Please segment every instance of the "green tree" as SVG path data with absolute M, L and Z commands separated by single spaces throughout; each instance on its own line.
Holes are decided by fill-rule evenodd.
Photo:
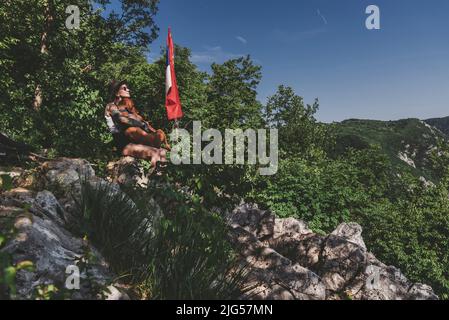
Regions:
M 204 119 L 206 127 L 221 129 L 248 128 L 259 128 L 262 124 L 261 114 L 260 111 L 262 107 L 256 97 L 257 93 L 256 89 L 261 79 L 261 67 L 254 64 L 250 57 L 243 57 L 229 60 L 222 64 L 212 64 L 212 74 L 208 77 L 207 100 L 206 108 L 208 117 Z
M 295 94 L 292 88 L 281 85 L 273 96 L 269 97 L 268 101 L 264 109 L 264 116 L 269 126 L 279 130 L 279 139 L 281 148 L 286 154 L 305 157 L 321 154 L 326 147 L 332 140 L 326 126 L 317 122 L 315 115 L 319 106 L 317 99 L 312 105 L 305 104 L 303 98 Z

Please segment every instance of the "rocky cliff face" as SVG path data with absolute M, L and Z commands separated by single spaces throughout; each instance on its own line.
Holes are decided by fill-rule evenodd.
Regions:
M 230 229 L 229 238 L 249 271 L 248 286 L 252 289 L 242 298 L 249 299 L 438 299 L 429 286 L 411 283 L 397 268 L 383 264 L 368 251 L 362 237 L 362 227 L 353 223 L 340 225 L 334 232 L 326 236 L 316 234 L 307 228 L 306 223 L 292 218 L 278 219 L 271 212 L 260 210 L 255 205 L 243 204 L 227 215 Z M 14 179 L 17 188 L 0 194 L 0 232 L 5 233 L 10 229 L 16 230 L 13 238 L 0 250 L 11 255 L 13 265 L 25 261 L 32 261 L 35 267 L 33 271 L 21 270 L 17 273 L 17 297 L 21 299 L 31 299 L 38 288 L 51 284 L 63 289 L 67 278 L 66 268 L 70 265 L 84 265 L 81 271 L 81 289 L 66 292 L 66 297 L 76 299 L 124 299 L 128 298 L 118 283 L 113 283 L 114 277 L 107 263 L 98 251 L 76 233 L 78 219 L 73 212 L 74 200 L 79 194 L 81 176 L 94 184 L 107 182 L 97 177 L 91 165 L 84 160 L 63 158 L 48 162 L 32 172 L 24 172 Z M 145 184 L 148 179 L 133 158 L 124 158 L 108 166 L 110 174 L 109 183 L 116 185 L 119 193 L 119 184 Z
M 229 216 L 231 231 L 231 239 L 244 261 L 249 264 L 251 272 L 250 280 L 254 288 L 248 293 L 248 297 L 255 299 L 364 299 L 387 300 L 418 299 L 438 299 L 430 286 L 412 283 L 395 267 L 386 265 L 376 259 L 374 255 L 368 251 L 362 237 L 362 227 L 355 223 L 345 223 L 340 225 L 331 234 L 324 236 L 313 233 L 304 222 L 292 218 L 278 219 L 270 212 L 261 210 L 255 206 L 244 204 L 232 212 Z

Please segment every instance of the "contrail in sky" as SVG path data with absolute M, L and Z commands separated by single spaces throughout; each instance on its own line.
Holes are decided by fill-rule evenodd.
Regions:
M 317 10 L 318 17 L 319 15 L 322 19 L 325 25 L 329 24 L 328 23 L 327 19 L 322 15 L 319 9 L 317 9 Z

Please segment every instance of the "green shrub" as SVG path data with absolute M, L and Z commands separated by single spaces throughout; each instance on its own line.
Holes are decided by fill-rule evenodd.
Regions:
M 313 163 L 300 159 L 281 160 L 278 174 L 260 182 L 251 198 L 256 202 L 270 209 L 280 217 L 293 217 L 307 221 L 312 229 L 318 232 L 325 233 L 333 230 L 338 224 L 350 220 L 352 209 L 359 207 L 366 201 L 366 196 L 362 191 L 362 184 L 357 181 L 356 173 L 345 162 L 329 162 Z

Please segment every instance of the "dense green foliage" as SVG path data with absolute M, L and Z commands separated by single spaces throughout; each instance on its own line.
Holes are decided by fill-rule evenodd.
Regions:
M 32 144 L 51 149 L 58 154 L 99 157 L 108 153 L 106 143 L 110 140 L 103 119 L 104 107 L 108 94 L 105 89 L 110 79 L 127 73 L 133 64 L 146 61 L 143 57 L 144 48 L 157 36 L 157 29 L 152 19 L 157 10 L 157 0 L 122 0 L 124 11 L 123 17 L 114 12 L 105 17 L 100 9 L 95 11 L 91 0 L 63 0 L 15 1 L 5 0 L 0 5 L 0 16 L 3 21 L 9 21 L 0 25 L 0 74 L 0 83 L 4 91 L 0 99 L 1 118 L 0 123 L 3 132 Z M 67 18 L 66 9 L 68 5 L 78 5 L 81 14 L 80 29 L 67 29 L 65 23 Z M 34 103 L 38 90 L 42 93 L 42 102 L 37 111 Z M 105 0 L 98 0 L 95 5 L 105 5 L 111 1 Z
M 145 219 L 153 218 L 154 210 L 141 206 L 130 208 L 126 197 L 138 197 L 138 192 L 128 192 L 128 196 L 113 198 L 92 188 L 86 194 L 80 207 L 86 218 L 86 232 L 94 242 L 99 244 L 118 272 L 131 272 L 130 281 L 142 284 L 143 295 L 156 298 L 200 297 L 215 298 L 232 296 L 232 285 L 225 288 L 209 287 L 213 280 L 227 274 L 230 253 L 220 219 L 209 213 L 211 208 L 228 209 L 242 200 L 253 201 L 283 217 L 293 216 L 308 221 L 315 231 L 328 232 L 344 221 L 356 221 L 362 225 L 368 247 L 378 258 L 401 268 L 410 279 L 431 284 L 444 299 L 449 297 L 448 221 L 449 217 L 448 181 L 449 175 L 449 151 L 444 134 L 415 119 L 388 122 L 355 120 L 329 125 L 319 123 L 315 117 L 319 101 L 308 104 L 289 87 L 280 86 L 264 105 L 257 100 L 257 88 L 262 76 L 261 67 L 254 64 L 250 57 L 243 57 L 212 65 L 210 73 L 201 72 L 190 60 L 190 49 L 176 46 L 176 67 L 179 87 L 185 115 L 180 125 L 191 131 L 193 120 L 201 120 L 204 128 L 275 128 L 279 130 L 280 164 L 275 176 L 259 176 L 255 166 L 229 165 L 189 165 L 174 167 L 166 175 L 170 191 L 159 186 L 150 189 L 167 215 L 156 221 L 152 235 L 137 237 L 138 233 L 145 233 Z M 47 149 L 47 156 L 74 156 L 87 158 L 102 168 L 114 157 L 103 116 L 104 105 L 108 102 L 107 83 L 113 78 L 128 78 L 137 107 L 157 127 L 170 131 L 172 125 L 166 120 L 164 107 L 165 65 L 164 51 L 154 63 L 147 62 L 148 47 L 159 31 L 152 18 L 157 11 L 157 0 L 122 0 L 126 15 L 105 14 L 95 9 L 89 0 L 47 1 L 3 0 L 0 6 L 0 19 L 9 22 L 0 24 L 0 86 L 4 89 L 0 99 L 0 130 L 41 150 Z M 80 30 L 69 30 L 64 27 L 65 7 L 69 4 L 77 4 L 83 11 Z M 38 87 L 42 93 L 42 103 L 39 108 L 32 107 Z M 413 159 L 416 169 L 398 158 L 399 151 Z M 190 196 L 172 200 L 182 195 L 177 190 L 188 190 Z M 42 35 L 47 34 L 46 48 L 42 51 Z M 419 180 L 421 175 L 435 184 L 426 184 Z M 102 0 L 96 4 L 107 5 L 108 1 Z
M 431 188 L 426 188 L 418 179 L 408 185 L 413 189 L 406 193 L 396 202 L 385 201 L 367 205 L 359 219 L 365 227 L 365 239 L 374 253 L 388 263 L 399 266 L 411 280 L 427 283 L 431 285 L 436 292 L 440 293 L 442 298 L 449 299 L 449 290 L 448 255 L 449 241 L 448 237 L 449 229 L 449 200 L 448 185 L 444 184 Z

